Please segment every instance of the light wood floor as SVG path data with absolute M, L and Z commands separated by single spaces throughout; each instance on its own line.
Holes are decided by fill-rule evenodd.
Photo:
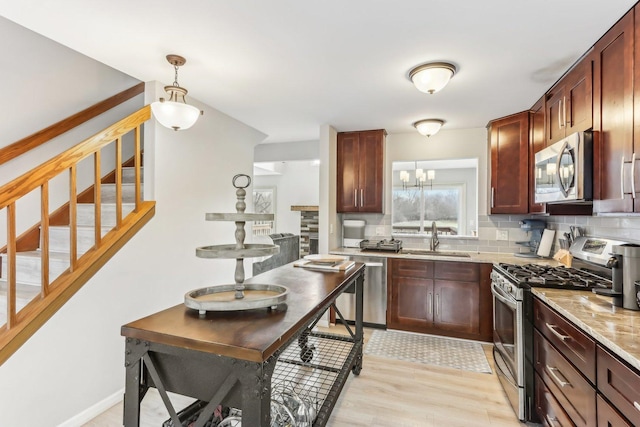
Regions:
M 365 427 L 469 427 L 473 426 L 502 427 L 524 427 L 517 419 L 508 403 L 495 374 L 478 373 L 383 358 L 365 355 L 360 376 L 350 376 L 332 413 L 328 426 L 333 427 L 361 426 Z M 141 427 L 160 427 L 169 416 L 155 388 L 150 390 L 142 403 Z M 102 427 L 121 426 L 123 409 L 120 402 L 85 425 L 85 427 Z M 178 410 L 193 401 L 178 395 L 171 395 L 174 406 Z M 491 345 L 484 345 L 485 352 L 494 372 Z M 339 331 L 339 327 L 331 327 L 331 332 Z M 366 330 L 365 342 L 370 331 Z

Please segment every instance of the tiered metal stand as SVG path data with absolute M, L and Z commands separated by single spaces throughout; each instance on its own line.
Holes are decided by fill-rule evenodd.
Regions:
M 198 310 L 200 315 L 204 315 L 208 311 L 225 311 L 246 310 L 260 308 L 275 308 L 286 300 L 287 288 L 276 284 L 244 284 L 245 277 L 244 270 L 244 258 L 269 256 L 279 252 L 279 246 L 271 244 L 244 244 L 246 236 L 245 227 L 246 221 L 273 221 L 273 214 L 267 214 L 245 213 L 246 205 L 246 189 L 252 181 L 248 175 L 238 174 L 232 180 L 237 195 L 236 213 L 207 213 L 205 220 L 210 221 L 234 221 L 236 225 L 235 238 L 236 244 L 207 246 L 196 248 L 196 256 L 202 258 L 236 259 L 235 284 L 218 285 L 194 290 L 187 293 L 184 302 L 187 307 Z

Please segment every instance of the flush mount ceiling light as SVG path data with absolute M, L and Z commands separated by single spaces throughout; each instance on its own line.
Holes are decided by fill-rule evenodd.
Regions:
M 424 119 L 426 120 L 421 120 L 414 123 L 413 125 L 417 130 L 421 134 L 428 137 L 434 135 L 438 132 L 445 122 L 439 119 Z
M 417 89 L 423 92 L 431 94 L 439 91 L 444 88 L 456 72 L 456 67 L 452 64 L 445 62 L 435 62 L 418 66 L 411 70 L 409 74 L 409 78 L 413 82 Z
M 163 87 L 169 96 L 168 102 L 163 97 L 151 104 L 152 111 L 156 119 L 162 125 L 175 131 L 188 129 L 196 122 L 199 116 L 203 114 L 199 109 L 186 103 L 185 97 L 188 92 L 185 88 L 179 86 L 178 81 L 178 68 L 186 63 L 186 59 L 178 55 L 170 54 L 166 58 L 169 63 L 174 66 L 175 76 L 173 84 Z

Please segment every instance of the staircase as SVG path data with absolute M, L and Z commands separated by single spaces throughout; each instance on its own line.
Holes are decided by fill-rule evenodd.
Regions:
M 142 191 L 142 148 L 141 125 L 150 118 L 150 107 L 146 106 L 0 188 L 0 211 L 6 218 L 7 240 L 5 248 L 0 246 L 0 365 L 5 361 L 61 307 L 123 246 L 152 218 L 155 212 L 155 202 L 144 201 Z M 34 207 L 40 212 L 41 222 L 17 236 L 16 202 L 37 193 L 39 188 L 40 204 Z M 68 174 L 68 188 L 62 193 L 76 195 L 52 212 L 49 206 L 50 181 Z M 77 188 L 80 178 L 78 165 L 82 162 L 93 164 L 93 185 L 79 192 Z M 100 169 L 111 163 L 114 172 L 103 174 Z M 123 162 L 122 152 L 134 152 L 130 160 Z M 86 181 L 86 170 L 82 180 Z
M 42 257 L 41 248 L 33 250 L 16 252 L 16 311 L 19 311 L 40 294 L 42 275 L 41 261 Z M 70 253 L 71 243 L 71 226 L 67 225 L 49 225 L 49 277 L 52 282 L 69 269 L 71 257 Z M 96 208 L 94 203 L 77 203 L 77 234 L 76 238 L 77 252 L 79 258 L 95 246 L 95 238 Z M 101 222 L 100 233 L 101 239 L 117 225 L 116 184 L 101 184 Z M 135 167 L 122 167 L 122 214 L 124 217 L 135 210 Z M 0 301 L 4 302 L 0 307 L 0 324 L 5 323 L 7 316 L 6 305 L 7 275 L 8 269 L 6 256 L 0 256 L 2 260 L 0 267 Z M 39 227 L 41 233 L 43 228 Z

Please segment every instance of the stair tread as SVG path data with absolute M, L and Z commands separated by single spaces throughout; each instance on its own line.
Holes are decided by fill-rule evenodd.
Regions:
M 49 251 L 49 260 L 62 260 L 69 261 L 69 253 L 65 252 Z M 24 251 L 16 252 L 17 257 L 35 258 L 39 258 L 42 256 L 42 252 L 39 250 L 34 250 L 32 251 Z
M 69 229 L 71 225 L 50 225 L 49 228 L 52 229 Z M 86 230 L 92 230 L 96 227 L 85 225 L 77 225 L 77 229 Z M 113 226 L 102 226 L 101 229 L 104 230 L 108 230 L 106 231 L 113 229 Z
M 108 202 L 104 202 L 100 204 L 103 207 L 111 207 L 111 206 L 115 207 L 117 203 Z M 135 207 L 135 202 L 123 202 L 122 205 L 124 207 Z M 93 206 L 96 204 L 91 202 L 92 203 L 78 203 L 77 205 L 78 207 L 82 206 L 84 207 L 89 206 Z

